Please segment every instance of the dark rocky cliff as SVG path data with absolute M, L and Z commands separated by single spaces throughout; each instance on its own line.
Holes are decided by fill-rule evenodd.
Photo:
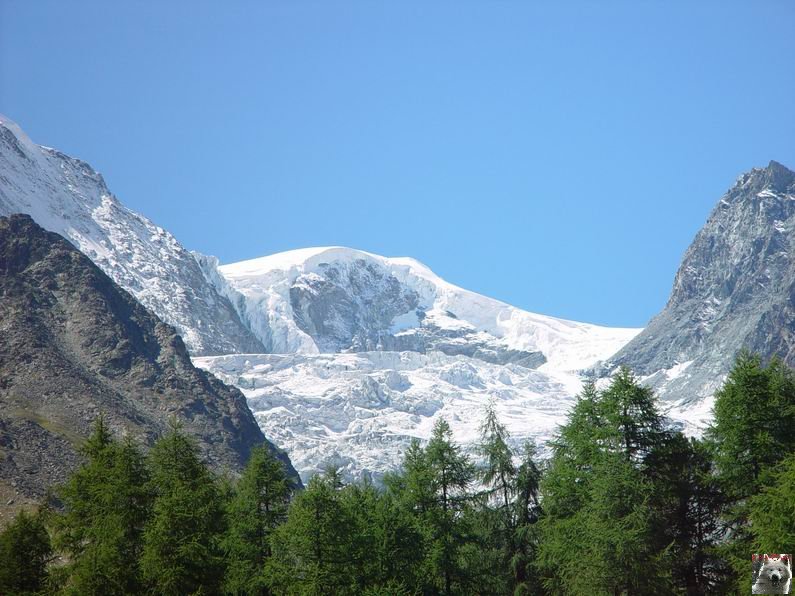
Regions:
M 61 236 L 44 230 L 25 214 L 0 218 L 0 499 L 0 508 L 41 497 L 48 486 L 63 481 L 80 460 L 77 450 L 100 411 L 119 435 L 128 434 L 149 445 L 163 432 L 170 417 L 176 417 L 198 444 L 206 460 L 217 470 L 240 470 L 253 446 L 267 442 L 239 390 L 194 367 L 184 344 L 174 329 L 149 312 Z M 278 454 L 294 475 L 286 454 Z

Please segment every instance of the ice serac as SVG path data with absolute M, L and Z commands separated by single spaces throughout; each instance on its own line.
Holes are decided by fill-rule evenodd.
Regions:
M 195 363 L 243 391 L 263 431 L 285 448 L 304 479 L 329 465 L 339 466 L 348 477 L 378 477 L 399 465 L 404 450 L 412 438 L 426 439 L 439 416 L 447 419 L 465 450 L 474 453 L 478 440 L 478 427 L 486 404 L 491 399 L 517 445 L 527 439 L 542 445 L 562 420 L 581 384 L 580 371 L 609 356 L 640 330 L 607 328 L 530 313 L 446 282 L 416 260 L 408 258 L 388 258 L 349 248 L 330 247 L 302 249 L 219 267 L 215 259 L 197 256 L 208 276 L 271 353 L 195 358 Z
M 264 351 L 263 346 L 240 321 L 233 306 L 208 283 L 195 259 L 171 234 L 121 204 L 108 189 L 101 175 L 84 162 L 32 142 L 16 124 L 0 114 L 0 215 L 27 213 L 42 226 L 67 238 L 116 282 L 162 319 L 177 328 L 193 355 L 201 355 Z
M 253 446 L 265 444 L 282 460 L 290 473 L 295 474 L 285 454 L 266 441 L 241 392 L 194 366 L 177 331 L 149 312 L 64 238 L 37 225 L 27 214 L 0 218 L 0 432 L 0 516 L 5 505 L 40 498 L 48 488 L 63 481 L 80 461 L 79 448 L 100 412 L 117 436 L 129 435 L 148 445 L 166 430 L 173 417 L 195 441 L 203 456 L 218 472 L 242 469 Z
M 772 160 L 767 167 L 755 169 L 740 176 L 734 185 L 720 200 L 686 252 L 675 278 L 671 295 L 665 307 L 642 332 L 597 370 L 602 375 L 623 364 L 644 377 L 671 406 L 678 417 L 702 427 L 709 417 L 712 396 L 727 374 L 739 350 L 746 348 L 768 358 L 776 354 L 791 366 L 795 366 L 795 172 Z

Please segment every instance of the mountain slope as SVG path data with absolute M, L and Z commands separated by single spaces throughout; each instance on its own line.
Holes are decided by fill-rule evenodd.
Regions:
M 747 348 L 766 357 L 777 355 L 795 367 L 795 173 L 773 160 L 766 168 L 754 169 L 738 178 L 735 184 L 720 200 L 686 252 L 676 276 L 668 303 L 643 331 L 595 372 L 602 375 L 622 364 L 643 375 L 662 397 L 684 413 L 691 410 L 703 417 L 708 416 L 711 397 L 729 370 L 738 351 Z
M 412 438 L 427 439 L 437 417 L 446 417 L 466 451 L 475 454 L 479 426 L 486 403 L 491 400 L 512 434 L 516 446 L 525 439 L 543 444 L 563 418 L 581 384 L 579 371 L 612 354 L 640 330 L 607 328 L 534 314 L 447 283 L 415 259 L 388 258 L 348 248 L 332 247 L 297 250 L 219 267 L 213 258 L 199 257 L 208 277 L 239 311 L 242 319 L 274 354 L 194 358 L 195 363 L 243 390 L 262 428 L 285 448 L 304 479 L 328 465 L 340 466 L 348 477 L 379 476 L 399 465 L 403 451 Z
M 193 366 L 182 341 L 173 328 L 153 316 L 65 239 L 38 226 L 28 215 L 0 217 L 0 425 L 0 494 L 27 500 L 41 497 L 46 487 L 63 480 L 78 461 L 77 449 L 100 411 L 106 416 L 112 429 L 150 444 L 165 428 L 170 417 L 176 417 L 186 432 L 195 438 L 204 456 L 217 469 L 240 470 L 252 446 L 266 442 L 241 393 Z M 290 460 L 280 454 L 288 469 Z
M 171 234 L 123 206 L 107 188 L 102 177 L 87 164 L 57 151 L 36 145 L 10 119 L 0 116 L 0 216 L 26 212 L 40 225 L 67 238 L 122 287 L 163 320 L 177 328 L 191 352 L 200 355 L 263 351 L 263 347 L 241 323 L 229 302 L 218 294 L 206 280 L 194 258 Z

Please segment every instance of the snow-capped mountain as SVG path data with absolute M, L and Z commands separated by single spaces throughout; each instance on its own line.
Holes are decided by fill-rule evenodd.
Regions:
M 200 259 L 209 276 L 217 269 L 213 282 L 233 303 L 243 319 L 270 352 L 311 354 L 378 350 L 427 352 L 438 351 L 450 355 L 462 355 L 497 364 L 515 363 L 531 368 L 571 371 L 580 370 L 614 353 L 640 330 L 609 328 L 531 313 L 446 282 L 421 263 L 411 258 L 388 258 L 345 247 L 323 247 L 296 250 L 218 267 L 215 259 Z
M 241 318 L 273 354 L 195 358 L 195 363 L 243 390 L 264 432 L 286 451 L 304 479 L 329 464 L 338 465 L 348 476 L 379 475 L 399 465 L 404 449 L 413 437 L 427 439 L 438 416 L 446 417 L 464 448 L 474 453 L 484 407 L 491 399 L 517 445 L 526 438 L 542 445 L 561 422 L 581 385 L 580 371 L 613 354 L 640 330 L 608 328 L 530 313 L 446 282 L 418 261 L 408 258 L 388 258 L 348 248 L 334 247 L 297 250 L 219 267 L 213 258 L 200 258 L 207 275 L 237 308 Z
M 32 142 L 19 127 L 9 119 L 0 114 L 0 215 L 23 213 L 31 215 L 38 224 L 67 238 L 117 283 L 163 320 L 176 327 L 191 352 L 195 355 L 263 351 L 263 347 L 240 321 L 232 305 L 207 282 L 194 257 L 168 232 L 123 206 L 108 189 L 101 175 L 84 162 Z

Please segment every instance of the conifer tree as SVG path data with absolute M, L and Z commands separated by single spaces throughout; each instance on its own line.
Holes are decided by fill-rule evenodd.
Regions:
M 29 514 L 23 510 L 18 513 L 14 519 L 0 534 L 0 594 L 15 596 L 39 593 L 45 586 L 47 578 L 47 566 L 53 553 L 49 536 L 39 514 Z
M 268 593 L 264 569 L 265 562 L 271 554 L 271 533 L 285 520 L 291 492 L 291 485 L 286 476 L 283 464 L 270 453 L 264 445 L 252 450 L 250 458 L 235 488 L 227 510 L 227 529 L 223 544 L 228 564 L 224 581 L 224 591 L 229 594 L 240 594 L 255 595 Z
M 297 494 L 290 506 L 287 521 L 274 532 L 272 539 L 272 557 L 266 562 L 266 575 L 268 583 L 276 593 L 317 595 L 326 594 L 355 594 L 357 579 L 350 574 L 352 565 L 351 536 L 353 521 L 343 504 L 339 493 L 341 486 L 339 475 L 333 470 L 324 474 L 314 476 L 303 491 Z
M 767 366 L 763 366 L 759 357 L 743 351 L 738 357 L 726 381 L 715 396 L 714 421 L 707 434 L 716 447 L 716 465 L 723 489 L 729 498 L 738 501 L 743 500 L 758 491 L 763 471 L 776 464 L 787 454 L 795 451 L 795 435 L 792 431 L 795 426 L 795 382 L 791 371 L 775 357 Z
M 645 475 L 653 483 L 653 493 L 649 504 L 656 513 L 655 541 L 657 549 L 669 549 L 673 581 L 677 586 L 688 594 L 716 593 L 725 573 L 725 564 L 715 555 L 714 550 L 721 536 L 718 520 L 723 502 L 714 474 L 711 452 L 708 445 L 701 440 L 685 438 L 680 432 L 667 434 L 667 439 L 655 448 L 644 463 Z
M 432 485 L 435 489 L 435 504 L 426 514 L 426 521 L 431 529 L 431 561 L 443 593 L 447 596 L 452 593 L 454 583 L 462 583 L 466 581 L 461 568 L 459 558 L 459 548 L 467 542 L 468 529 L 462 514 L 469 500 L 466 492 L 474 478 L 474 468 L 465 455 L 461 454 L 459 446 L 454 442 L 450 426 L 443 418 L 439 418 L 435 424 L 425 454 L 433 479 Z
M 515 528 L 515 522 L 512 509 L 515 484 L 514 479 L 516 471 L 513 461 L 513 453 L 508 444 L 509 436 L 505 427 L 498 419 L 493 403 L 489 403 L 486 409 L 484 420 L 480 427 L 481 439 L 480 450 L 485 460 L 484 464 L 480 472 L 480 480 L 488 490 L 489 497 L 494 501 L 497 508 L 502 514 L 503 526 L 506 542 L 510 546 L 513 540 L 512 534 Z
M 721 556 L 730 563 L 734 571 L 734 589 L 739 592 L 746 590 L 748 553 L 753 552 L 753 539 L 749 518 L 750 499 L 760 491 L 767 476 L 775 465 L 795 450 L 795 382 L 792 372 L 775 357 L 765 367 L 759 357 L 746 351 L 740 353 L 724 384 L 715 396 L 714 420 L 706 435 L 713 446 L 717 481 L 727 501 L 721 516 L 723 540 L 719 548 Z
M 752 497 L 750 504 L 750 516 L 754 552 L 781 552 L 783 546 L 795 545 L 795 453 L 792 453 L 771 471 L 767 479 L 767 483 L 760 493 Z
M 486 533 L 499 538 L 496 545 L 501 554 L 495 566 L 504 572 L 511 591 L 526 594 L 539 591 L 540 587 L 536 581 L 533 566 L 537 537 L 534 527 L 540 513 L 538 491 L 541 474 L 534 460 L 535 450 L 533 443 L 525 442 L 521 463 L 518 469 L 513 465 L 514 454 L 508 444 L 510 438 L 506 429 L 498 420 L 493 404 L 487 406 L 485 419 L 481 427 L 481 452 L 486 460 L 480 475 L 481 482 L 487 487 L 486 493 L 488 500 L 481 505 L 478 517 L 481 524 L 488 521 L 492 507 L 497 515 L 494 529 L 486 528 Z
M 65 513 L 53 517 L 56 545 L 68 556 L 69 564 L 59 570 L 65 593 L 84 594 L 128 594 L 142 591 L 142 584 L 138 561 L 142 551 L 142 532 L 150 512 L 150 495 L 146 486 L 148 475 L 142 453 L 129 437 L 120 444 L 113 439 L 104 417 L 96 419 L 94 430 L 82 450 L 86 463 L 73 474 L 60 491 Z
M 514 592 L 517 596 L 541 593 L 541 588 L 535 567 L 539 539 L 537 523 L 542 515 L 539 493 L 542 474 L 535 460 L 536 454 L 535 445 L 527 440 L 523 447 L 521 459 L 514 482 L 514 492 L 516 496 L 514 503 L 515 514 L 514 549 L 509 563 L 514 585 Z
M 639 463 L 663 440 L 662 420 L 657 409 L 653 393 L 650 389 L 639 384 L 636 378 L 628 368 L 622 367 L 612 380 L 609 386 L 601 395 L 599 401 L 599 411 L 602 418 L 603 437 L 609 441 L 613 450 L 622 452 L 627 461 Z
M 221 534 L 223 530 L 223 511 L 215 478 L 199 458 L 195 444 L 181 431 L 177 423 L 172 420 L 169 431 L 151 448 L 148 458 L 152 476 L 150 486 L 154 496 L 151 518 L 145 528 L 141 564 L 143 575 L 155 593 L 169 596 L 174 595 L 219 592 L 223 573 L 223 559 L 220 547 Z
M 543 571 L 545 588 L 553 593 L 574 594 L 620 594 L 663 593 L 671 586 L 664 553 L 657 549 L 655 540 L 656 514 L 649 506 L 654 486 L 644 472 L 644 460 L 665 437 L 650 391 L 639 386 L 629 371 L 621 370 L 605 391 L 599 393 L 591 383 L 585 386 L 567 421 L 553 442 L 553 458 L 542 482 L 544 515 L 539 523 L 540 541 L 537 566 Z

